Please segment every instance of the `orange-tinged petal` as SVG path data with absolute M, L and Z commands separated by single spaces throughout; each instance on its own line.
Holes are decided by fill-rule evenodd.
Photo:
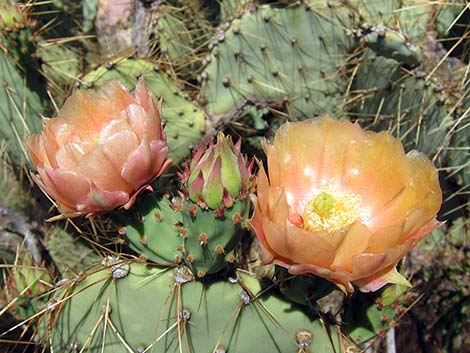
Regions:
M 165 136 L 163 134 L 163 130 L 161 121 L 161 117 L 162 105 L 163 101 L 161 99 L 157 107 L 153 99 L 152 99 L 149 105 L 149 109 L 147 110 L 146 115 L 144 121 L 144 128 L 148 135 L 149 140 L 160 139 L 165 139 Z
M 122 177 L 120 171 L 115 168 L 113 164 L 103 151 L 101 145 L 95 145 L 93 149 L 81 159 L 77 166 L 82 174 L 94 182 L 98 187 L 108 191 L 117 190 L 122 190 L 128 193 L 132 190 Z
M 383 268 L 385 263 L 387 259 L 387 255 L 383 253 L 375 254 L 364 253 L 353 257 L 352 262 L 352 272 L 351 281 L 362 278 L 379 271 Z
M 342 240 L 336 250 L 334 262 L 331 267 L 334 269 L 339 269 L 352 272 L 352 261 L 355 256 L 362 254 L 369 244 L 369 241 L 372 235 L 369 231 L 367 227 L 355 221 L 349 228 L 344 235 Z
M 275 138 L 274 144 L 280 166 L 280 185 L 283 185 L 287 192 L 292 195 L 292 199 L 298 202 L 310 196 L 314 188 L 320 186 L 321 182 L 318 177 L 322 174 L 322 167 L 321 163 L 323 152 L 323 144 L 324 136 L 318 126 L 317 122 L 308 121 L 294 124 L 289 123 L 280 128 Z
M 379 133 L 369 133 L 366 139 L 359 141 L 347 159 L 349 163 L 348 170 L 354 171 L 354 173 L 349 173 L 345 179 L 345 184 L 348 189 L 362 196 L 363 204 L 373 213 L 380 212 L 384 206 L 388 203 L 402 191 L 406 185 L 410 176 L 408 162 L 400 142 L 385 132 Z
M 289 256 L 289 251 L 287 247 L 286 226 L 285 224 L 277 225 L 267 218 L 263 218 L 262 220 L 263 227 L 266 243 L 273 251 L 277 256 L 288 258 Z
M 400 223 L 388 227 L 382 228 L 374 232 L 370 240 L 369 245 L 366 250 L 366 252 L 371 253 L 380 253 L 386 250 L 399 244 L 403 239 L 406 233 L 403 232 L 404 223 Z
M 56 201 L 59 205 L 68 203 L 67 199 L 62 195 L 56 187 L 54 183 L 49 176 L 49 174 L 53 169 L 48 166 L 44 166 L 44 168 L 40 167 L 37 168 L 38 174 L 36 177 L 37 179 L 35 180 L 42 189 Z M 69 206 L 73 207 L 73 204 L 69 204 Z
M 272 145 L 267 144 L 263 146 L 268 158 L 268 177 L 261 167 L 258 182 L 258 198 L 252 198 L 256 203 L 252 225 L 260 241 L 270 254 L 271 261 L 287 268 L 291 274 L 312 273 L 336 283 L 343 291 L 353 292 L 352 284 L 361 286 L 361 290 L 375 290 L 387 282 L 395 283 L 399 278 L 393 270 L 398 262 L 420 239 L 439 225 L 435 218 L 442 200 L 436 169 L 426 157 L 415 152 L 405 155 L 402 143 L 385 132 L 377 133 L 362 130 L 358 124 L 326 118 L 318 118 L 311 121 L 285 124 L 279 128 Z
M 153 174 L 154 162 L 151 149 L 148 141 L 145 135 L 138 148 L 133 151 L 129 156 L 122 169 L 121 174 L 123 179 L 130 185 L 135 188 L 139 185 L 146 183 Z
M 89 150 L 89 146 L 85 144 L 68 143 L 63 146 L 59 148 L 55 155 L 57 165 L 57 169 L 62 169 L 76 172 L 80 173 L 78 169 L 78 164 L 83 157 Z
M 401 222 L 405 221 L 410 211 L 416 208 L 423 208 L 427 210 L 427 220 L 425 215 L 421 225 L 435 216 L 439 209 L 442 202 L 442 197 L 436 168 L 432 164 L 423 154 L 414 151 L 407 154 L 408 164 L 411 174 L 405 189 L 379 212 L 374 215 L 368 224 L 371 229 L 376 229 Z
M 49 166 L 51 165 L 48 158 L 44 145 L 43 137 L 39 134 L 34 134 L 27 138 L 25 142 L 25 146 L 30 152 L 31 159 L 34 165 L 39 166 L 45 165 Z
M 88 194 L 90 190 L 90 184 L 88 180 L 84 177 L 76 173 L 76 172 L 64 170 L 47 168 L 46 170 L 47 174 L 54 185 L 57 191 L 62 197 L 59 197 L 59 201 L 71 207 L 81 200 L 84 196 Z
M 263 166 L 260 162 L 259 164 L 259 170 L 257 180 L 257 198 L 259 207 L 260 207 L 263 214 L 267 214 L 268 212 L 268 202 L 269 184 L 268 179 Z
M 273 252 L 283 258 L 295 262 L 300 258 L 304 262 L 320 266 L 329 266 L 333 260 L 333 250 L 331 244 L 322 237 L 314 233 L 305 231 L 293 226 L 288 223 L 281 225 L 275 224 L 270 220 L 265 218 L 260 221 L 262 221 L 265 239 L 268 249 L 272 249 Z M 291 258 L 295 254 L 295 260 Z
M 66 100 L 57 118 L 44 120 L 44 133 L 31 136 L 26 144 L 30 152 L 33 163 L 37 166 L 40 176 L 36 178 L 44 190 L 56 200 L 60 210 L 73 213 L 74 215 L 105 211 L 120 205 L 130 206 L 134 201 L 137 193 L 147 188 L 149 183 L 163 172 L 171 162 L 168 158 L 168 148 L 161 124 L 160 114 L 161 106 L 156 107 L 150 91 L 146 89 L 142 78 L 133 97 L 124 86 L 116 81 L 110 81 L 98 90 L 77 91 Z
M 149 109 L 150 104 L 153 100 L 151 93 L 148 91 L 145 85 L 145 81 L 144 76 L 141 76 L 138 81 L 136 85 L 134 93 L 137 104 L 141 106 L 144 110 L 148 111 Z
M 274 258 L 274 251 L 272 250 L 267 242 L 266 237 L 264 232 L 262 216 L 259 206 L 257 198 L 255 195 L 251 195 L 251 200 L 254 205 L 254 210 L 252 218 L 249 220 L 248 224 L 254 232 L 255 232 L 260 243 L 263 251 L 262 258 L 263 262 L 271 262 Z
M 145 126 L 145 120 L 147 117 L 147 112 L 141 107 L 135 104 L 130 104 L 125 110 L 121 112 L 119 118 L 126 119 L 127 123 L 135 133 L 139 139 L 143 138 L 144 134 L 148 133 Z
M 157 177 L 161 175 L 169 166 L 172 162 L 172 160 L 168 158 L 168 147 L 166 141 L 160 140 L 154 140 L 150 142 L 150 147 L 151 153 L 153 160 L 154 170 L 153 168 L 152 176 Z
M 381 288 L 385 285 L 389 283 L 404 285 L 410 287 L 412 285 L 397 271 L 395 265 L 391 268 L 387 268 L 379 273 L 367 278 L 359 280 L 354 282 L 355 286 L 356 284 L 362 292 L 368 292 L 375 291 Z
M 115 80 L 111 80 L 107 82 L 98 90 L 97 95 L 104 97 L 109 103 L 114 105 L 114 109 L 103 109 L 104 115 L 114 117 L 116 113 L 122 110 L 127 106 L 132 103 L 135 99 L 129 92 L 123 84 Z M 92 91 L 86 91 L 92 93 Z
M 429 222 L 420 228 L 414 233 L 410 234 L 408 234 L 404 240 L 405 242 L 410 240 L 416 242 L 420 240 L 425 236 L 443 224 L 445 222 L 440 222 L 435 219 L 434 219 Z
M 129 129 L 124 129 L 100 141 L 100 146 L 103 152 L 114 167 L 115 171 L 122 171 L 123 168 L 130 154 L 137 149 L 139 145 L 139 141 L 137 137 L 133 131 Z
M 312 264 L 325 267 L 330 266 L 334 259 L 334 249 L 330 243 L 317 233 L 322 233 L 320 232 L 309 232 L 294 226 L 287 222 L 286 231 L 287 229 L 287 250 L 290 256 L 284 256 L 294 262 L 299 262 Z
M 111 209 L 124 204 L 129 200 L 129 195 L 122 191 L 118 191 L 110 192 L 102 189 L 92 183 L 91 185 L 90 192 L 82 199 L 77 203 L 76 208 L 79 212 L 88 213 L 97 212 L 104 209 Z
M 281 171 L 279 166 L 278 155 L 275 147 L 268 144 L 264 141 L 263 144 L 263 148 L 266 154 L 270 176 L 269 179 L 271 185 L 276 186 L 281 184 Z M 258 163 L 261 171 L 262 168 L 264 174 L 264 168 L 261 163 Z
M 268 215 L 274 223 L 281 224 L 285 222 L 289 217 L 289 206 L 287 202 L 285 191 L 279 187 L 272 187 L 269 189 L 268 200 Z

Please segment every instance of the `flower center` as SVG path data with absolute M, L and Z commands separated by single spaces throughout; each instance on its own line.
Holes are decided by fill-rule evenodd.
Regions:
M 303 214 L 303 228 L 309 231 L 323 231 L 332 232 L 340 230 L 356 221 L 360 216 L 360 212 L 361 196 L 353 193 L 345 194 L 337 192 L 321 192 L 306 203 Z

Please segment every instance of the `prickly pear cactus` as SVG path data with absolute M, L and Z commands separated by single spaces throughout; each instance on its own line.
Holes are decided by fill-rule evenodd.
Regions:
M 424 338 L 438 331 L 435 341 L 455 352 L 468 324 L 468 304 L 455 309 L 467 297 L 468 249 L 468 96 L 468 7 L 464 1 L 437 2 L 416 0 L 280 1 L 151 1 L 93 0 L 20 3 L 12 0 L 0 0 L 0 154 L 2 158 L 0 189 L 0 265 L 3 269 L 0 294 L 0 347 L 4 340 L 9 353 L 34 345 L 37 351 L 70 352 L 260 352 L 360 352 L 372 349 L 371 342 L 402 335 L 400 320 L 433 316 L 435 325 L 430 324 Z M 287 241 L 280 258 L 270 259 L 260 237 L 252 234 L 253 205 L 259 204 L 275 218 L 288 212 L 274 171 L 269 179 L 255 179 L 271 146 L 268 142 L 283 123 L 313 119 L 324 114 L 353 121 L 372 130 L 386 130 L 401 141 L 406 152 L 418 150 L 426 154 L 438 168 L 445 201 L 437 220 L 446 222 L 400 264 L 400 273 L 418 286 L 409 290 L 405 280 L 372 293 L 345 294 L 320 270 L 294 276 L 285 268 L 292 249 Z M 132 139 L 123 139 L 105 163 L 93 162 L 103 179 L 83 185 L 81 176 L 90 176 L 80 163 L 121 128 L 117 122 L 102 129 L 101 115 L 111 115 L 88 102 L 89 112 L 74 114 L 90 118 L 72 133 L 53 116 L 73 90 L 95 89 L 114 79 L 127 88 L 141 107 L 152 106 L 136 85 L 142 75 L 157 104 L 161 99 L 164 136 L 152 145 L 146 142 L 160 128 L 137 107 L 131 128 L 141 143 L 130 156 L 121 156 Z M 120 161 L 131 159 L 135 170 L 125 172 L 138 180 L 137 169 L 148 170 L 156 163 L 148 151 L 167 151 L 173 164 L 153 178 L 145 177 L 128 204 L 119 208 L 119 191 L 96 192 L 106 184 L 127 185 L 119 177 Z M 58 215 L 45 223 L 46 214 L 56 214 L 41 188 L 54 200 L 63 192 L 71 192 L 66 200 L 103 205 L 108 197 L 117 207 L 93 212 Z M 28 135 L 40 131 L 43 115 L 51 118 L 45 138 L 24 143 Z M 429 309 L 441 303 L 459 318 L 457 325 Z M 28 159 L 37 167 L 32 178 L 41 186 L 33 188 L 22 171 Z M 21 209 L 30 225 L 11 223 L 13 208 Z M 257 194 L 262 187 L 270 189 L 269 196 Z M 389 202 L 403 202 L 401 192 Z M 420 338 L 420 345 L 430 350 L 430 343 Z M 291 217 L 285 223 L 290 226 L 300 221 Z M 425 315 L 414 310 L 425 306 Z M 303 168 L 305 176 L 316 171 Z M 302 176 L 291 175 L 293 184 Z M 143 134 L 142 126 L 154 126 Z M 275 161 L 267 156 L 269 169 Z M 269 233 L 279 234 L 274 225 Z M 306 258 L 312 250 L 303 248 Z
M 234 273 L 232 277 L 207 284 L 194 281 L 190 271 L 184 267 L 174 269 L 151 267 L 137 263 L 122 262 L 121 268 L 125 263 L 128 272 L 119 272 L 117 267 L 99 270 L 83 281 L 62 285 L 50 303 L 55 307 L 48 316 L 47 328 L 55 350 L 62 351 L 72 347 L 90 352 L 100 352 L 104 346 L 107 351 L 118 352 L 141 351 L 176 352 L 180 349 L 193 352 L 244 352 L 254 349 L 265 352 L 332 351 L 332 343 L 339 350 L 339 336 L 334 327 L 329 334 L 318 320 L 314 322 L 298 307 L 285 301 L 270 291 L 261 289 L 257 280 L 243 273 Z M 65 297 L 71 298 L 63 303 Z
M 298 118 L 333 112 L 342 108 L 338 101 L 347 85 L 346 76 L 342 73 L 346 68 L 346 59 L 352 48 L 352 42 L 341 27 L 337 18 L 342 15 L 341 9 L 331 9 L 320 5 L 320 9 L 301 6 L 291 9 L 276 9 L 269 6 L 261 6 L 252 13 L 245 13 L 240 18 L 228 23 L 228 28 L 222 28 L 212 42 L 209 62 L 199 77 L 202 83 L 200 100 L 205 103 L 206 112 L 213 122 L 226 121 L 240 112 L 245 105 L 268 103 L 272 105 L 285 106 L 289 114 Z

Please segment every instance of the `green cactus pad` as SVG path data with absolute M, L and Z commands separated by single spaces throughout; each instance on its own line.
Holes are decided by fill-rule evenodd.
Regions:
M 450 0 L 437 6 L 437 14 L 435 22 L 436 31 L 439 37 L 448 37 L 451 31 L 455 25 L 457 19 L 462 16 L 463 12 L 469 10 L 465 10 L 467 5 L 466 0 Z
M 470 185 L 470 119 L 468 118 L 457 121 L 453 127 L 454 132 L 451 141 L 451 145 L 448 150 L 449 163 L 451 167 L 451 175 L 458 185 L 465 186 L 463 187 Z
M 219 217 L 215 216 L 214 211 L 209 209 L 204 210 L 189 201 L 185 201 L 182 213 L 182 222 L 183 230 L 188 232 L 184 244 L 184 251 L 182 255 L 189 267 L 193 268 L 199 276 L 216 272 L 224 266 L 227 261 L 234 261 L 235 257 L 232 254 L 240 239 L 241 229 L 241 222 L 248 216 L 249 204 L 248 199 L 235 201 L 231 208 L 225 210 L 223 215 Z M 197 210 L 194 216 L 191 214 L 191 210 Z
M 383 335 L 391 327 L 395 325 L 406 311 L 408 306 L 413 302 L 413 296 L 406 292 L 407 287 L 399 285 L 389 285 L 378 294 L 373 296 L 367 296 L 362 293 L 356 293 L 351 300 L 342 318 L 345 331 L 357 342 L 366 342 L 377 335 Z
M 80 71 L 80 59 L 77 52 L 72 49 L 68 46 L 58 43 L 49 43 L 45 41 L 41 41 L 38 44 L 37 56 L 41 59 L 41 72 L 48 82 L 51 92 L 56 104 L 60 106 L 68 94 L 70 88 L 75 81 Z
M 74 237 L 66 231 L 60 228 L 55 228 L 50 231 L 47 237 L 47 246 L 48 252 L 52 259 L 60 274 L 64 277 L 74 276 L 82 271 L 87 270 L 101 261 L 101 257 L 92 249 L 79 239 Z
M 21 75 L 13 61 L 2 53 L 0 53 L 0 76 L 1 80 L 0 97 L 0 137 L 7 145 L 13 160 L 17 163 L 21 164 L 28 160 L 28 156 L 23 144 L 24 139 L 30 134 L 41 130 L 41 115 L 44 111 L 43 105 L 38 95 L 29 89 L 25 78 Z
M 52 342 L 54 351 L 61 352 L 76 347 L 84 352 L 128 353 L 133 352 L 226 352 L 241 353 L 255 351 L 260 353 L 305 351 L 331 353 L 339 351 L 339 336 L 334 327 L 325 327 L 325 323 L 313 319 L 295 305 L 286 302 L 270 291 L 262 291 L 256 279 L 244 274 L 230 280 L 220 280 L 208 285 L 192 281 L 185 283 L 189 278 L 182 277 L 171 270 L 151 267 L 133 262 L 126 277 L 114 280 L 110 270 L 104 270 L 90 275 L 82 282 L 63 287 L 51 303 L 56 307 L 47 315 L 48 332 L 44 342 Z
M 222 268 L 228 260 L 232 259 L 231 253 L 237 243 L 240 225 L 235 223 L 247 216 L 247 200 L 241 201 L 236 201 L 231 209 L 225 210 L 224 216 L 216 217 L 213 210 L 203 210 L 199 206 L 188 201 L 180 202 L 173 204 L 166 198 L 160 198 L 154 195 L 146 195 L 128 212 L 117 215 L 116 221 L 121 233 L 125 233 L 130 247 L 135 251 L 149 260 L 159 264 L 173 265 L 177 263 L 185 263 L 199 276 L 216 272 Z
M 178 162 L 189 155 L 192 146 L 199 144 L 204 132 L 205 126 L 204 113 L 200 108 L 189 101 L 175 83 L 165 74 L 155 70 L 155 65 L 148 61 L 140 60 L 125 59 L 121 61 L 111 62 L 87 74 L 82 80 L 84 84 L 99 87 L 107 81 L 112 79 L 116 79 L 123 83 L 131 90 L 135 87 L 138 77 L 143 74 L 145 77 L 146 86 L 153 92 L 157 100 L 160 96 L 163 100 L 163 107 L 162 118 L 166 123 L 165 130 L 170 151 L 169 153 L 174 162 Z
M 369 26 L 388 27 L 393 30 L 400 32 L 415 44 L 419 44 L 425 41 L 425 37 L 430 22 L 432 22 L 433 9 L 433 4 L 426 3 L 420 0 L 379 0 L 375 1 L 359 0 L 349 0 L 344 4 L 354 12 L 353 18 L 356 25 Z
M 194 1 L 186 4 L 181 3 L 175 6 L 166 3 L 162 3 L 155 7 L 152 12 L 153 18 L 152 24 L 148 30 L 151 34 L 151 51 L 162 59 L 167 58 L 169 62 L 176 64 L 177 68 L 182 65 L 186 66 L 185 70 L 191 70 L 190 59 L 196 55 L 196 49 L 203 41 L 207 39 L 209 32 L 205 31 L 210 25 L 204 21 L 201 15 L 201 9 L 197 8 L 198 4 Z
M 0 1 L 0 46 L 2 49 L 2 55 L 4 53 L 21 66 L 26 65 L 31 65 L 34 61 L 33 57 L 36 47 L 36 35 L 35 31 L 36 21 L 30 19 L 30 13 L 17 3 L 16 4 L 6 1 Z
M 340 98 L 347 86 L 346 76 L 342 73 L 352 44 L 338 18 L 345 15 L 341 8 L 329 8 L 324 4 L 313 8 L 302 6 L 290 9 L 275 9 L 268 6 L 261 6 L 251 13 L 246 13 L 240 18 L 232 21 L 228 29 L 220 31 L 214 40 L 209 63 L 200 77 L 202 81 L 201 98 L 206 104 L 206 111 L 214 124 L 231 119 L 242 111 L 246 105 L 258 103 L 267 103 L 271 105 L 286 106 L 288 111 L 298 118 L 307 118 L 317 114 L 330 113 L 338 109 Z
M 412 76 L 403 71 L 397 61 L 381 57 L 373 58 L 366 52 L 365 63 L 358 71 L 355 83 L 355 89 L 362 92 L 375 92 L 371 96 L 359 101 L 357 113 L 366 123 L 378 124 L 375 128 L 382 129 L 388 129 L 397 137 L 401 139 L 405 146 L 405 150 L 416 149 L 430 155 L 444 144 L 448 128 L 452 121 L 441 97 L 445 97 L 445 92 L 440 92 L 437 84 L 429 83 L 423 78 Z
M 370 48 L 379 55 L 388 58 L 392 58 L 402 63 L 416 66 L 422 60 L 423 54 L 420 48 L 415 46 L 407 41 L 407 40 L 401 33 L 382 26 L 378 26 L 364 31 L 365 32 L 360 39 L 365 46 Z

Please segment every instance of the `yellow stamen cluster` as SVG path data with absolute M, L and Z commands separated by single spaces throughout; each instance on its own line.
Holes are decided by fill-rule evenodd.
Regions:
M 322 192 L 318 194 L 310 200 L 309 200 L 304 209 L 303 216 L 304 221 L 303 228 L 309 231 L 323 231 L 332 232 L 340 230 L 356 221 L 360 216 L 360 212 L 361 196 L 352 193 L 344 194 L 333 191 L 331 192 Z

